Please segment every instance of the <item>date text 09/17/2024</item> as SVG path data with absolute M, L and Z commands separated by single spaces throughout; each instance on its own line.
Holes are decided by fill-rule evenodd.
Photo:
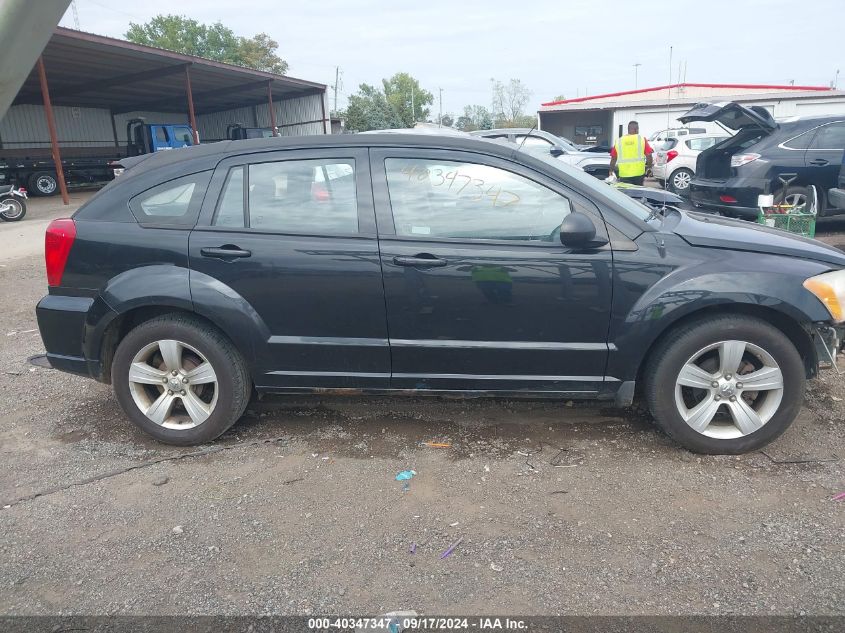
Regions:
M 385 630 L 391 633 L 402 631 L 426 630 L 433 631 L 458 630 L 527 630 L 526 620 L 495 617 L 478 617 L 474 618 L 458 617 L 383 617 L 313 618 L 308 619 L 308 629 L 316 630 L 367 631 Z

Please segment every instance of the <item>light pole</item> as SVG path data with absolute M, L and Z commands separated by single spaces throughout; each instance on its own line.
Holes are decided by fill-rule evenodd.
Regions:
M 639 63 L 634 63 L 633 65 L 635 73 L 635 89 L 639 88 L 638 87 L 638 68 L 643 64 Z

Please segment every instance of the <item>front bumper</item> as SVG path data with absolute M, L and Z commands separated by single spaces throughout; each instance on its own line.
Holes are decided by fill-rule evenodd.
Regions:
M 41 299 L 36 308 L 37 319 L 40 332 L 47 354 L 47 359 L 52 367 L 59 370 L 95 378 L 101 375 L 101 365 L 99 361 L 86 358 L 84 348 L 87 319 L 95 300 L 89 297 L 79 297 L 55 295 L 47 295 Z

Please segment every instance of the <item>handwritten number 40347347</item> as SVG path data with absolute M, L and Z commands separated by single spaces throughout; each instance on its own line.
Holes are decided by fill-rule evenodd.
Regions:
M 517 204 L 521 198 L 514 192 L 507 190 L 496 184 L 487 186 L 483 179 L 475 178 L 458 170 L 446 171 L 437 167 L 432 170 L 414 165 L 403 169 L 401 173 L 407 176 L 410 182 L 427 183 L 434 187 L 444 187 L 450 192 L 457 196 L 469 201 L 483 203 L 489 202 L 493 206 L 503 207 Z

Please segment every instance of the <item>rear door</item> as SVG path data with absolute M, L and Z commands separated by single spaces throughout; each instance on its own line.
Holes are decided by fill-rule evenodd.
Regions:
M 610 316 L 612 255 L 609 247 L 576 253 L 559 242 L 559 226 L 565 216 L 576 209 L 591 215 L 600 235 L 607 233 L 597 209 L 588 200 L 529 169 L 500 159 L 462 151 L 371 148 L 371 155 L 392 362 L 392 388 L 513 392 L 551 392 L 561 394 L 594 394 L 602 388 L 608 353 L 607 336 Z
M 244 300 L 243 320 L 257 319 L 265 338 L 259 343 L 256 381 L 258 386 L 282 388 L 381 388 L 388 387 L 390 364 L 384 309 L 384 298 L 373 211 L 368 159 L 365 148 L 278 151 L 230 158 L 217 165 L 199 222 L 190 239 L 191 284 L 194 302 L 209 300 L 208 295 L 218 291 Z
M 825 124 L 817 128 L 805 154 L 805 160 L 808 176 L 808 183 L 818 186 L 821 192 L 825 192 L 830 188 L 837 187 L 837 182 L 845 151 L 845 121 L 838 121 Z

